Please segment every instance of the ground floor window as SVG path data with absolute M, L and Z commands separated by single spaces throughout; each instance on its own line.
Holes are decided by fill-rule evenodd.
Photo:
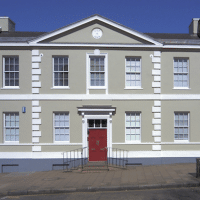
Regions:
M 189 113 L 185 112 L 175 112 L 174 117 L 174 139 L 177 140 L 189 140 Z
M 125 115 L 126 121 L 126 140 L 127 142 L 132 141 L 140 141 L 141 139 L 141 113 L 139 112 L 126 112 L 126 117 Z
M 69 113 L 67 112 L 55 112 L 54 115 L 54 141 L 69 141 Z
M 19 113 L 4 113 L 4 141 L 19 141 Z

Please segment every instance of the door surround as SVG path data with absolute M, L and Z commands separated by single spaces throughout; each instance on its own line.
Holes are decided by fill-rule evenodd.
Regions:
M 88 143 L 87 139 L 88 133 L 87 135 L 88 127 L 88 120 L 97 119 L 106 119 L 107 121 L 107 146 L 110 151 L 112 147 L 112 115 L 115 114 L 116 109 L 115 107 L 107 106 L 84 106 L 82 107 L 78 107 L 78 111 L 79 113 L 82 117 L 82 146 L 83 148 L 86 147 L 88 148 Z M 87 158 L 88 156 L 88 151 L 83 151 L 84 153 L 83 157 Z M 111 153 L 113 152 L 109 151 L 108 151 L 108 155 L 112 155 Z

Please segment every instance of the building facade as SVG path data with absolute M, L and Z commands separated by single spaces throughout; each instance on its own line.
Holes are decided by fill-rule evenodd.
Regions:
M 1 79 L 0 94 L 0 164 L 3 171 L 28 171 L 51 170 L 54 163 L 62 163 L 63 153 L 80 148 L 87 148 L 85 155 L 90 161 L 105 160 L 115 152 L 114 148 L 128 150 L 128 162 L 139 162 L 143 164 L 159 164 L 187 162 L 195 162 L 196 157 L 200 157 L 200 125 L 198 118 L 200 111 L 200 57 L 199 18 L 194 18 L 189 28 L 189 34 L 141 33 L 98 15 L 95 15 L 48 33 L 36 32 L 15 32 L 15 23 L 7 17 L 0 17 L 0 62 L 1 66 L 0 75 Z M 99 152 L 93 151 L 91 136 L 99 148 Z

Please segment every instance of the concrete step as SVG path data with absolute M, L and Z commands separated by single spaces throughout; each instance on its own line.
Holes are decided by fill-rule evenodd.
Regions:
M 102 162 L 89 162 L 85 165 L 83 166 L 83 170 L 81 171 L 109 171 L 107 164 L 108 163 L 104 161 Z
M 99 167 L 103 166 L 107 166 L 107 162 L 106 161 L 92 162 L 91 161 L 89 162 L 84 166 L 99 166 Z
M 97 168 L 99 167 L 91 168 L 93 167 L 89 168 L 90 167 L 87 168 L 83 168 L 82 171 L 109 171 L 109 168 L 99 168 L 101 167 Z

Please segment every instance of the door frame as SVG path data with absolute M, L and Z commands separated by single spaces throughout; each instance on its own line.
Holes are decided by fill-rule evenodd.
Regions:
M 85 151 L 83 151 L 83 156 L 84 158 L 88 158 L 89 155 L 88 150 L 88 143 L 87 139 L 88 135 L 88 120 L 95 119 L 107 119 L 107 145 L 108 149 L 107 156 L 108 159 L 109 155 L 112 155 L 112 113 L 109 113 L 109 115 L 96 114 L 88 115 L 84 115 L 84 113 L 82 113 L 82 148 L 87 147 L 87 150 Z

